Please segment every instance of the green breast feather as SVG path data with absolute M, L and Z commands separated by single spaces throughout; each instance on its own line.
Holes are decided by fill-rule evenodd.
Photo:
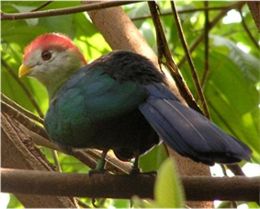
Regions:
M 121 117 L 137 108 L 147 97 L 146 91 L 139 85 L 133 82 L 119 82 L 115 80 L 107 74 L 101 69 L 101 68 L 95 67 L 97 68 L 85 69 L 83 68 L 73 75 L 59 90 L 51 101 L 49 109 L 45 119 L 45 125 L 50 137 L 55 141 L 61 144 L 76 147 L 91 147 L 95 142 L 95 137 L 98 131 L 102 131 L 96 129 L 96 125 L 113 118 L 117 117 Z

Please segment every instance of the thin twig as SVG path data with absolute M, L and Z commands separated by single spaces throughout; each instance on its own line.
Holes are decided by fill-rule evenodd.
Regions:
M 69 14 L 95 10 L 107 8 L 124 5 L 142 2 L 143 1 L 106 1 L 108 2 L 94 3 L 90 3 L 92 4 L 78 6 L 66 8 L 58 9 L 52 9 L 44 11 L 27 12 L 21 13 L 7 13 L 1 12 L 1 20 L 11 20 L 26 19 L 33 18 L 46 17 L 62 15 L 67 15 Z
M 8 104 L 19 111 L 20 112 L 22 113 L 29 118 L 33 120 L 42 124 L 44 123 L 43 119 L 37 116 L 31 112 L 27 110 L 12 100 L 4 94 L 1 91 L 1 99 Z
M 221 6 L 219 7 L 206 7 L 208 8 L 204 7 L 200 8 L 187 9 L 183 9 L 177 10 L 179 14 L 194 13 L 192 12 L 207 11 L 205 10 L 209 11 L 224 10 L 228 8 L 230 6 Z M 144 20 L 145 19 L 152 18 L 152 16 L 150 15 L 146 15 L 144 16 L 143 16 L 131 18 L 132 21 Z M 172 11 L 166 11 L 168 12 L 163 12 L 159 15 L 161 16 L 164 17 L 162 16 L 167 16 L 172 15 Z
M 156 3 L 152 1 L 149 1 L 148 3 L 151 13 L 156 31 L 157 44 L 158 50 L 159 63 L 162 63 L 161 59 L 165 56 L 166 62 L 164 63 L 169 70 L 176 83 L 176 84 L 179 89 L 180 93 L 190 107 L 201 113 L 203 113 L 202 112 L 198 106 L 191 93 L 187 86 L 183 80 L 182 76 L 178 72 L 179 70 L 176 64 L 172 58 L 172 56 L 166 40 L 166 39 L 159 16 L 157 8 Z
M 22 113 L 17 110 L 8 104 L 3 101 L 1 101 L 1 111 L 5 112 L 6 113 L 14 118 L 30 130 L 31 130 L 40 135 L 46 138 L 48 138 L 47 134 L 43 127 L 35 123 Z
M 244 29 L 247 34 L 252 42 L 256 47 L 258 49 L 259 49 L 259 45 L 258 42 L 254 37 L 249 29 L 247 25 L 244 17 L 242 13 L 241 8 L 239 11 L 241 18 L 242 22 L 241 22 Z
M 204 32 L 204 40 L 205 44 L 204 51 L 205 55 L 204 56 L 204 71 L 202 76 L 201 83 L 202 88 L 204 88 L 206 79 L 208 75 L 209 69 L 209 15 L 208 10 L 205 10 L 204 15 L 205 15 Z M 208 7 L 208 1 L 205 1 L 204 3 L 205 7 Z
M 31 12 L 39 11 L 40 10 L 47 6 L 54 1 L 50 0 L 45 2 L 35 9 L 31 10 Z
M 238 9 L 242 7 L 245 3 L 244 1 L 240 2 L 236 2 L 230 5 L 225 9 L 218 14 L 209 24 L 209 26 L 208 30 L 210 31 L 219 21 L 220 20 L 224 17 L 229 10 L 234 9 Z M 190 47 L 190 49 L 189 49 L 191 53 L 195 50 L 200 43 L 204 40 L 204 31 L 193 43 Z M 186 56 L 184 56 L 180 61 L 178 64 L 179 69 L 182 65 L 183 65 L 186 60 Z
M 34 98 L 28 89 L 24 84 L 13 71 L 13 69 L 4 61 L 6 60 L 1 59 L 1 62 L 4 67 L 7 71 L 18 84 L 24 92 L 35 109 L 40 117 L 43 118 L 44 116 L 39 106 Z
M 188 48 L 187 42 L 182 28 L 180 21 L 174 1 L 171 1 L 171 6 L 176 24 L 179 36 L 180 39 L 186 55 L 186 57 L 190 66 L 191 71 L 193 80 L 194 81 L 197 92 L 201 101 L 205 116 L 209 118 L 209 111 L 207 105 L 206 100 L 202 91 L 202 90 L 198 76 L 196 70 L 195 66 L 192 60 L 190 52 Z
M 141 174 L 135 175 L 124 175 L 96 174 L 88 175 L 84 174 L 68 173 L 62 173 L 46 171 L 27 170 L 17 169 L 8 169 L 2 168 L 1 170 L 2 188 L 1 186 L 2 192 L 6 192 L 27 194 L 70 196 L 101 198 L 130 198 L 134 195 L 137 195 L 142 198 L 153 198 L 153 189 L 156 175 Z M 254 201 L 259 201 L 259 196 L 260 177 L 231 177 L 215 177 L 197 176 L 195 177 L 182 177 L 181 180 L 183 184 L 187 200 L 231 200 Z
M 56 169 L 60 172 L 62 172 L 62 169 L 59 161 L 58 152 L 55 150 L 51 150 L 52 155 L 54 162 L 55 166 L 56 164 Z

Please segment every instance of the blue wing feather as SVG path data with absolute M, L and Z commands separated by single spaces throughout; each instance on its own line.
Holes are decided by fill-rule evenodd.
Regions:
M 214 164 L 214 162 L 225 163 L 231 163 L 239 161 L 243 159 L 249 159 L 251 151 L 247 146 L 222 131 L 204 116 L 190 108 L 183 106 L 175 96 L 162 84 L 155 84 L 144 86 L 149 93 L 149 97 L 146 102 L 139 106 L 139 109 L 152 126 L 166 143 L 182 155 L 190 157 L 195 160 L 209 164 Z

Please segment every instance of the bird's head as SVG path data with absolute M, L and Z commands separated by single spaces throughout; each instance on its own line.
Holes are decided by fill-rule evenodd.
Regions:
M 19 69 L 19 77 L 28 76 L 33 77 L 37 79 L 47 87 L 49 93 L 53 93 L 71 74 L 82 66 L 86 64 L 84 57 L 79 50 L 73 43 L 70 38 L 64 35 L 56 33 L 48 33 L 37 37 L 25 48 L 23 58 L 23 63 Z

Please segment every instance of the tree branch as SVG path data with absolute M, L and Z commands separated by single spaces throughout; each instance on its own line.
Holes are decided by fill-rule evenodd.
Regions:
M 30 137 L 20 128 L 17 121 L 13 120 L 10 116 L 5 113 L 1 113 L 1 143 L 2 147 L 1 154 L 2 159 L 1 160 L 2 166 L 10 168 L 28 169 L 32 170 L 34 169 L 40 172 L 44 170 L 54 170 L 52 166 L 48 162 L 38 149 L 33 144 Z M 45 196 L 41 196 L 37 195 L 33 197 L 30 195 L 22 194 L 14 193 L 26 208 L 31 207 L 33 208 L 42 207 L 56 208 L 61 207 L 75 207 L 74 203 L 72 202 L 72 198 L 60 197 Z M 27 187 L 30 188 L 30 186 Z
M 259 31 L 260 31 L 260 2 L 258 1 L 247 1 L 247 3 L 248 5 L 252 15 L 254 19 L 256 25 Z
M 39 125 L 35 124 L 37 123 L 32 122 L 32 120 L 11 106 L 3 101 L 1 101 L 1 111 L 7 114 L 13 118 L 14 118 L 30 130 L 31 130 L 36 133 L 46 138 L 48 138 L 48 136 L 44 128 Z
M 205 10 L 204 14 L 205 18 L 204 27 L 204 40 L 205 44 L 204 49 L 204 71 L 202 76 L 201 83 L 202 88 L 204 87 L 205 83 L 206 80 L 209 72 L 209 15 L 208 10 Z M 205 7 L 208 7 L 208 1 L 205 1 L 204 3 Z
M 44 123 L 42 122 L 44 122 L 42 118 L 37 116 L 24 108 L 9 98 L 4 94 L 1 91 L 1 97 L 2 101 L 6 103 L 17 110 L 22 113 L 29 118 L 42 124 Z
M 53 2 L 53 0 L 50 0 L 45 2 L 35 9 L 31 10 L 31 12 L 39 11 L 40 10 L 49 5 L 49 4 Z
M 26 19 L 33 18 L 46 17 L 62 15 L 67 15 L 69 14 L 95 10 L 112 7 L 129 4 L 138 3 L 143 1 L 108 1 L 106 2 L 96 3 L 92 3 L 88 5 L 84 5 L 66 8 L 60 9 L 52 9 L 44 11 L 25 12 L 23 13 L 7 13 L 1 12 L 1 20 L 11 20 Z
M 259 49 L 259 45 L 258 42 L 254 37 L 249 29 L 247 25 L 244 17 L 242 13 L 241 8 L 239 11 L 242 21 L 242 25 L 245 31 L 252 42 L 256 47 L 258 49 Z
M 174 1 L 171 1 L 171 5 L 173 13 L 174 18 L 176 23 L 177 28 L 180 39 L 186 55 L 186 57 L 190 66 L 191 71 L 193 80 L 194 81 L 197 92 L 201 101 L 205 116 L 209 118 L 209 111 L 208 109 L 206 100 L 202 90 L 198 76 L 196 70 L 195 66 L 192 60 L 191 56 L 187 43 L 183 30 L 181 24 Z
M 164 64 L 165 64 L 169 70 L 177 85 L 180 93 L 190 107 L 201 113 L 203 113 L 202 112 L 198 106 L 191 93 L 188 87 L 183 80 L 182 76 L 178 72 L 179 70 L 173 59 L 167 43 L 166 37 L 165 37 L 164 33 L 157 9 L 156 3 L 152 1 L 148 2 L 154 24 L 156 31 L 158 54 L 159 61 L 160 63 L 163 57 L 167 60 Z
M 88 174 L 63 173 L 43 171 L 38 171 L 15 169 L 9 169 L 1 168 L 2 186 L 2 192 L 11 192 L 26 194 L 54 195 L 57 196 L 73 196 L 99 198 L 131 198 L 133 195 L 137 195 L 142 198 L 153 198 L 153 190 L 155 179 L 155 175 L 142 174 L 134 175 L 122 175 L 98 174 L 86 175 Z M 259 201 L 260 177 L 246 178 L 248 177 L 207 177 L 182 177 L 182 180 L 184 187 L 187 200 L 229 200 L 254 201 Z

